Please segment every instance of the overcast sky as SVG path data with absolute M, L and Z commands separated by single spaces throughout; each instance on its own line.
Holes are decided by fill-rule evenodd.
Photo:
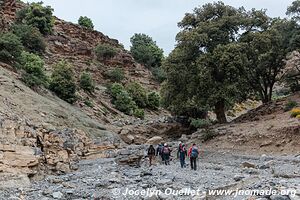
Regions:
M 130 46 L 130 37 L 135 33 L 145 33 L 151 36 L 164 51 L 166 55 L 174 48 L 175 42 L 175 37 L 179 30 L 177 24 L 184 16 L 185 13 L 192 12 L 193 8 L 208 2 L 213 2 L 213 0 L 83 0 L 44 0 L 45 5 L 49 5 L 55 9 L 54 14 L 58 17 L 67 21 L 77 23 L 79 16 L 87 16 L 92 19 L 96 30 L 100 31 L 112 38 L 118 39 L 128 50 Z M 293 0 L 222 0 L 227 4 L 236 7 L 244 6 L 247 9 L 255 8 L 258 9 L 266 8 L 269 15 L 273 17 L 285 17 L 285 13 L 287 6 L 291 4 Z M 37 2 L 42 0 L 27 0 L 30 2 Z

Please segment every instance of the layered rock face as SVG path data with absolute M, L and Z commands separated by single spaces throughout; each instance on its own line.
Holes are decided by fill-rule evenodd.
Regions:
M 76 162 L 87 153 L 91 145 L 91 142 L 85 133 L 76 129 L 54 130 L 50 130 L 43 127 L 37 127 L 25 121 L 0 116 L 0 173 L 2 178 L 0 179 L 1 187 L 7 187 L 25 184 L 29 184 L 29 180 L 28 177 L 32 177 L 36 175 L 41 175 L 45 173 L 60 173 L 69 172 L 73 169 L 76 169 Z

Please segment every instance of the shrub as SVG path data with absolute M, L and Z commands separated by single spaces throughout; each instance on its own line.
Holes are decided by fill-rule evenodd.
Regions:
M 42 85 L 46 85 L 47 81 L 47 76 L 45 75 L 44 62 L 39 56 L 31 53 L 26 52 L 22 52 L 21 57 L 21 61 L 22 69 L 24 69 L 25 73 L 23 73 L 22 78 L 22 79 L 25 83 L 27 85 L 30 87 L 40 86 Z
M 152 74 L 154 78 L 154 79 L 160 83 L 162 83 L 165 79 L 166 81 L 166 75 L 162 68 L 160 67 L 156 67 L 151 70 L 152 72 Z
M 157 46 L 156 42 L 149 36 L 145 34 L 134 34 L 134 36 L 132 36 L 130 40 L 132 45 L 130 48 L 130 51 L 135 60 L 140 63 L 144 65 L 148 68 L 151 69 L 151 68 L 160 67 L 164 56 L 163 55 L 163 50 Z
M 24 47 L 23 46 L 19 37 L 14 34 L 10 32 L 7 33 L 1 34 L 0 35 L 0 61 L 7 63 L 12 63 L 18 61 L 19 61 L 20 57 Z
M 43 7 L 43 2 L 39 2 L 37 3 L 32 3 L 30 4 L 26 7 L 17 12 L 17 22 L 26 24 L 37 28 L 43 35 L 51 34 L 53 30 L 54 20 L 53 13 L 53 9 L 49 6 Z
M 207 129 L 202 133 L 202 137 L 201 137 L 204 142 L 211 140 L 216 136 L 216 134 L 213 130 Z
M 193 127 L 198 129 L 199 128 L 207 128 L 212 125 L 211 121 L 206 119 L 191 119 L 191 121 L 190 125 Z
M 300 108 L 295 108 L 291 110 L 291 117 L 298 117 L 296 116 L 300 115 Z
M 296 118 L 299 119 L 300 119 L 300 115 L 297 115 Z
M 292 110 L 293 108 L 297 106 L 297 102 L 293 101 L 288 101 L 290 102 L 286 103 L 284 110 L 285 112 L 288 111 Z
M 99 44 L 95 49 L 95 53 L 98 60 L 102 61 L 103 60 L 109 59 L 113 57 L 117 54 L 117 52 L 116 48 L 112 47 L 111 45 L 105 44 Z
M 86 106 L 93 108 L 92 107 L 94 106 L 92 102 L 89 100 L 85 100 L 84 102 Z
M 135 109 L 133 115 L 138 118 L 143 119 L 144 119 L 145 115 L 144 110 L 142 109 Z
M 126 91 L 123 91 L 116 96 L 116 100 L 114 101 L 114 105 L 115 105 L 117 109 L 125 113 L 125 114 L 132 115 L 134 111 L 137 108 L 135 103 L 130 96 Z
M 129 94 L 133 100 L 137 105 L 137 106 L 141 108 L 145 108 L 146 107 L 148 103 L 147 102 L 147 96 L 146 91 L 139 83 L 133 82 L 134 83 L 129 83 L 126 88 Z
M 114 100 L 116 99 L 118 95 L 125 91 L 125 89 L 122 84 L 116 83 L 112 84 L 112 85 L 108 87 L 108 92 L 111 96 L 113 99 Z
M 90 74 L 85 72 L 86 73 L 81 74 L 80 79 L 80 87 L 85 91 L 90 93 L 94 92 L 95 88 L 95 85 L 93 80 Z
M 46 45 L 45 43 L 42 35 L 37 28 L 27 25 L 23 24 L 13 25 L 13 33 L 19 37 L 23 45 L 26 49 L 28 52 L 35 53 L 42 53 L 45 51 Z
M 54 68 L 54 70 L 52 74 L 50 84 L 50 88 L 57 96 L 66 101 L 69 103 L 74 103 L 76 100 L 76 94 L 75 96 L 76 89 L 76 85 L 74 77 L 74 73 L 72 67 L 65 61 L 60 61 Z
M 125 77 L 124 71 L 123 70 L 119 68 L 116 68 L 112 70 L 107 72 L 106 75 L 111 81 L 116 82 L 121 82 Z
M 160 106 L 160 96 L 159 94 L 155 92 L 152 92 L 148 94 L 147 97 L 147 107 L 153 110 L 157 110 Z
M 93 30 L 94 28 L 94 27 L 93 23 L 91 19 L 85 16 L 80 16 L 79 20 L 78 18 L 78 23 L 79 25 L 88 29 Z

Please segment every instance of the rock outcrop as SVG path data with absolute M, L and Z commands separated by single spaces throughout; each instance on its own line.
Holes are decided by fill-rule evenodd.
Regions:
M 50 130 L 43 127 L 37 127 L 31 124 L 27 121 L 21 121 L 14 119 L 1 116 L 0 119 L 0 173 L 2 177 L 8 177 L 7 179 L 1 178 L 1 187 L 9 187 L 10 184 L 5 184 L 6 181 L 12 181 L 12 184 L 18 184 L 18 179 L 23 184 L 24 182 L 28 183 L 27 178 L 46 173 L 64 173 L 69 172 L 73 169 L 76 169 L 76 162 L 87 153 L 91 145 L 91 141 L 84 132 L 75 129 L 55 130 Z

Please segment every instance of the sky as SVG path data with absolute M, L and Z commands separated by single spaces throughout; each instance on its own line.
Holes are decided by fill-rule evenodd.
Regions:
M 77 23 L 79 16 L 87 16 L 92 19 L 96 30 L 97 30 L 112 38 L 116 39 L 125 46 L 126 50 L 130 48 L 130 38 L 136 33 L 144 33 L 152 37 L 164 51 L 166 55 L 174 48 L 176 34 L 181 30 L 177 27 L 177 23 L 182 20 L 185 14 L 192 12 L 194 8 L 209 2 L 213 2 L 213 0 L 83 0 L 43 0 L 45 5 L 49 5 L 55 10 L 54 15 L 66 21 Z M 223 0 L 224 3 L 235 7 L 239 7 L 243 6 L 247 9 L 255 8 L 258 9 L 267 9 L 267 13 L 272 17 L 285 17 L 285 13 L 287 8 L 294 0 Z M 23 0 L 26 2 L 38 2 L 42 0 Z

